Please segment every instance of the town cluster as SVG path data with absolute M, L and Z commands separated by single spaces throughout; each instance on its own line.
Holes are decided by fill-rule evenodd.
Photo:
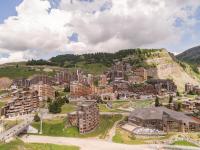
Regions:
M 162 97 L 167 96 L 175 98 L 178 92 L 177 87 L 173 81 L 169 79 L 155 79 L 151 77 L 151 72 L 143 67 L 133 67 L 128 63 L 123 61 L 121 62 L 116 62 L 112 67 L 102 74 L 98 75 L 87 74 L 83 71 L 78 69 L 73 72 L 67 70 L 59 71 L 53 76 L 43 75 L 36 75 L 30 78 L 25 78 L 14 80 L 10 89 L 11 93 L 11 100 L 1 109 L 1 114 L 7 118 L 19 116 L 37 112 L 39 108 L 44 107 L 45 103 L 48 99 L 55 99 L 56 88 L 60 87 L 69 89 L 69 101 L 73 102 L 77 102 L 77 111 L 68 114 L 68 119 L 71 125 L 79 127 L 79 133 L 87 133 L 93 131 L 98 125 L 100 121 L 99 109 L 97 103 L 102 102 L 108 102 L 118 100 L 122 100 L 126 101 L 127 99 L 138 100 L 144 100 L 155 99 L 158 97 Z M 200 131 L 200 121 L 196 118 L 189 116 L 182 112 L 177 112 L 177 103 L 171 102 L 170 104 L 160 107 L 156 107 L 136 109 L 131 112 L 128 118 L 128 125 L 132 124 L 136 127 L 129 131 L 140 134 L 138 130 L 138 126 L 145 128 L 155 129 L 160 130 L 165 132 L 174 131 L 186 132 L 187 131 Z M 195 101 L 186 101 L 181 104 L 183 109 L 190 111 L 199 110 L 200 106 L 198 99 Z M 185 84 L 185 93 L 200 94 L 200 87 L 189 84 Z

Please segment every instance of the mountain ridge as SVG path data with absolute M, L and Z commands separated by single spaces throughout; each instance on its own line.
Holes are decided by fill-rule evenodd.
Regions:
M 185 62 L 192 64 L 200 65 L 200 46 L 196 46 L 196 47 L 191 48 L 181 53 L 176 56 L 177 58 L 178 59 Z

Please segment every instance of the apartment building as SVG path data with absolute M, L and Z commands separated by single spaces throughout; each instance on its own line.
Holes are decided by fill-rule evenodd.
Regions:
M 185 85 L 185 92 L 187 93 L 191 92 L 195 94 L 200 95 L 200 87 L 198 86 L 193 85 L 189 83 L 188 83 L 186 84 Z
M 90 95 L 92 92 L 91 87 L 89 86 L 76 81 L 72 82 L 70 84 L 70 96 L 73 97 L 78 97 Z
M 30 82 L 30 85 L 35 84 L 37 84 L 41 82 L 44 84 L 46 84 L 53 85 L 55 81 L 53 77 L 50 77 L 46 75 L 34 75 L 36 76 L 31 76 L 33 77 L 29 78 Z
M 59 85 L 65 84 L 69 84 L 70 82 L 71 75 L 70 75 L 69 71 L 65 70 L 63 71 L 59 71 L 61 72 L 56 73 L 56 75 L 54 76 L 56 84 L 61 84 Z
M 98 126 L 99 122 L 99 109 L 97 103 L 93 102 L 89 103 L 83 103 L 80 105 L 79 106 L 76 112 L 69 113 L 68 115 L 68 119 L 72 126 L 77 126 L 79 128 L 79 132 L 82 134 L 90 132 L 96 128 Z
M 31 89 L 38 92 L 38 97 L 39 95 L 40 100 L 47 100 L 48 98 L 53 99 L 55 98 L 55 89 L 53 87 L 48 84 L 44 84 L 41 82 L 37 83 L 39 84 L 33 84 L 31 87 Z
M 33 112 L 37 111 L 37 110 L 39 106 L 39 100 L 38 93 L 37 91 L 33 91 L 28 88 L 24 89 L 20 89 L 12 93 L 12 99 L 2 108 L 2 112 L 1 112 L 6 118 L 18 116 L 29 114 Z
M 146 81 L 147 79 L 147 70 L 145 68 L 141 67 L 139 68 L 134 68 L 133 71 L 133 75 L 128 76 L 128 79 L 129 83 L 138 83 L 136 84 L 141 83 L 142 83 Z
M 173 81 L 174 80 L 166 79 L 150 79 L 152 80 L 148 80 L 148 83 L 154 86 L 154 87 L 157 91 L 158 94 L 162 94 L 164 92 L 177 92 L 177 87 Z

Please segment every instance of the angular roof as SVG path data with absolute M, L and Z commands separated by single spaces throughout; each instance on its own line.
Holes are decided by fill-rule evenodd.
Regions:
M 163 114 L 163 113 L 167 113 L 170 117 L 175 119 L 176 120 L 182 121 L 187 124 L 190 122 L 197 123 L 199 124 L 200 123 L 190 117 L 181 112 L 179 112 L 163 107 L 153 107 L 151 108 L 147 108 L 137 109 L 132 112 L 131 113 L 129 117 L 131 117 L 129 118 L 135 117 L 139 118 L 143 120 L 151 120 L 153 119 L 162 120 Z

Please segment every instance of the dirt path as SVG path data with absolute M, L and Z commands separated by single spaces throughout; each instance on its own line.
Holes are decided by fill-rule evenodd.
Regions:
M 113 142 L 112 141 L 113 136 L 115 136 L 116 128 L 119 122 L 120 122 L 124 119 L 124 115 L 122 118 L 123 119 L 121 119 L 116 122 L 115 123 L 111 129 L 110 130 L 105 140 L 109 142 Z

